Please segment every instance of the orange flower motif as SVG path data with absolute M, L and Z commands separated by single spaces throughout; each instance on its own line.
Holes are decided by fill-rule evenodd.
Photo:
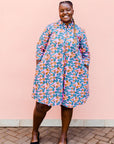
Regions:
M 76 80 L 77 78 L 77 76 L 73 75 L 73 80 Z
M 58 45 L 63 43 L 64 41 L 62 39 L 58 39 Z
M 61 68 L 59 67 L 57 67 L 57 73 L 61 72 Z
M 45 58 L 45 60 L 49 60 L 50 59 L 50 55 L 48 53 Z
M 72 106 L 72 102 L 69 102 L 69 108 L 70 106 L 71 104 Z
M 50 84 L 54 82 L 54 80 L 52 79 L 50 79 Z
M 36 70 L 35 75 L 35 76 L 38 75 L 38 70 Z
M 43 96 L 43 93 L 41 92 L 38 93 L 40 94 L 38 95 Z
M 76 54 L 73 52 L 71 52 L 70 58 L 73 58 Z
M 64 60 L 66 61 L 67 64 L 68 62 L 68 60 Z
M 53 58 L 56 58 L 56 54 L 55 55 L 54 53 Z
M 85 48 L 81 49 L 82 54 L 84 52 L 86 52 L 86 48 Z
M 60 82 L 57 82 L 56 84 L 56 88 L 60 87 Z
M 67 56 L 69 56 L 69 53 L 64 54 Z
M 71 94 L 75 94 L 75 91 L 73 90 L 71 90 Z
M 44 40 L 47 40 L 48 38 L 48 34 L 47 32 L 44 36 Z
M 51 30 L 47 31 L 50 33 L 48 34 L 51 34 Z
M 60 33 L 64 33 L 66 31 L 64 29 L 60 29 Z
M 46 83 L 46 87 L 44 88 L 48 89 L 49 87 L 49 83 Z
M 50 99 L 46 98 L 46 104 L 48 104 L 49 100 Z
M 42 66 L 45 67 L 45 63 L 43 63 Z
M 88 80 L 88 78 L 86 77 L 84 77 L 84 82 L 87 82 Z
M 45 86 L 44 84 L 43 86 L 40 87 L 44 89 L 45 87 Z
M 37 43 L 39 46 L 41 44 L 41 40 L 40 39 Z
M 56 62 L 52 61 L 50 62 L 51 66 L 57 65 L 56 64 Z
M 46 75 L 48 75 L 50 71 L 48 67 L 46 70 Z
M 81 96 L 82 98 L 84 94 L 85 96 L 85 92 L 83 91 L 81 91 Z
M 79 73 L 80 75 L 84 73 L 84 70 L 82 69 L 80 69 Z
M 45 103 L 46 101 L 46 99 L 44 99 L 40 102 Z
M 77 102 L 79 100 L 76 96 L 74 99 L 74 102 Z
M 68 49 L 72 49 L 71 48 L 68 44 L 67 48 L 68 46 Z
M 55 50 L 53 48 L 51 51 L 51 54 L 55 53 Z
M 56 102 L 57 104 L 60 100 L 60 97 L 58 95 L 56 98 Z
M 77 89 L 81 87 L 81 85 L 78 81 L 78 83 L 76 83 L 76 87 Z
M 63 48 L 63 54 L 66 50 L 66 47 L 64 45 Z
M 42 74 L 45 74 L 45 71 L 42 71 Z
M 41 94 L 40 99 L 43 99 L 43 95 L 42 96 Z
M 57 28 L 59 25 L 60 24 L 54 24 L 54 28 Z
M 50 76 L 51 79 L 53 77 L 53 73 L 51 73 Z
M 52 95 L 54 93 L 51 91 L 49 91 L 49 94 Z
M 71 86 L 71 90 L 74 90 L 73 86 L 72 88 Z
M 38 80 L 41 82 L 44 80 L 41 78 Z
M 50 78 L 50 82 L 51 81 L 55 79 L 55 76 L 51 76 Z
M 45 64 L 44 65 L 41 61 L 39 65 L 41 70 L 43 69 L 43 67 Z
M 43 92 L 41 88 L 39 91 L 39 92 Z
M 63 56 L 59 51 L 57 58 L 59 59 L 63 57 Z
M 71 84 L 67 79 L 65 82 L 65 86 L 69 86 Z
M 63 100 L 67 100 L 68 99 L 68 95 L 67 97 L 64 93 Z
M 54 90 L 51 88 L 49 88 L 49 91 L 52 92 Z
M 74 69 L 70 66 L 69 66 L 67 71 L 68 73 L 72 71 Z
M 45 78 L 42 78 L 42 81 L 45 81 Z
M 57 71 L 54 69 L 51 71 L 54 73 Z
M 38 88 L 38 84 L 35 85 L 35 90 L 39 89 Z
M 35 93 L 32 93 L 32 96 L 35 96 Z
M 54 65 L 51 65 L 51 68 L 54 68 Z

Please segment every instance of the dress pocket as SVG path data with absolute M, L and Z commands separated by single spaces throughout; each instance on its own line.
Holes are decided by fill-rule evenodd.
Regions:
M 88 72 L 88 70 L 86 66 L 85 67 L 83 60 L 82 62 L 82 66 L 86 73 Z

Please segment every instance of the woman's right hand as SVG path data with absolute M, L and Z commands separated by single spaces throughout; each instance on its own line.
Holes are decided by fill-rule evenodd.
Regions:
M 38 63 L 42 60 L 36 60 L 36 66 Z

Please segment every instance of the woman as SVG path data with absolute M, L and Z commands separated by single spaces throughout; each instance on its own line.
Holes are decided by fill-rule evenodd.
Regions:
M 61 105 L 61 112 L 62 126 L 61 135 L 59 140 L 59 144 L 67 144 L 67 133 L 68 129 L 72 116 L 73 108 L 86 102 L 89 95 L 88 88 L 88 71 L 90 58 L 89 51 L 87 43 L 87 39 L 84 31 L 80 27 L 76 25 L 73 19 L 73 15 L 74 11 L 72 2 L 68 1 L 63 1 L 59 3 L 59 12 L 60 20 L 47 26 L 40 38 L 37 44 L 36 59 L 36 71 L 34 83 L 32 96 L 36 101 L 36 105 L 34 110 L 33 119 L 33 127 L 31 144 L 39 144 L 39 134 L 38 129 L 48 110 L 53 106 L 57 105 Z

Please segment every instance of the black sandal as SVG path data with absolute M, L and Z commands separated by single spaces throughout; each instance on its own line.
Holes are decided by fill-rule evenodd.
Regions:
M 40 140 L 39 135 L 40 137 L 40 133 L 38 131 L 38 135 L 37 139 L 38 137 L 38 142 L 32 142 L 29 144 L 39 144 Z

